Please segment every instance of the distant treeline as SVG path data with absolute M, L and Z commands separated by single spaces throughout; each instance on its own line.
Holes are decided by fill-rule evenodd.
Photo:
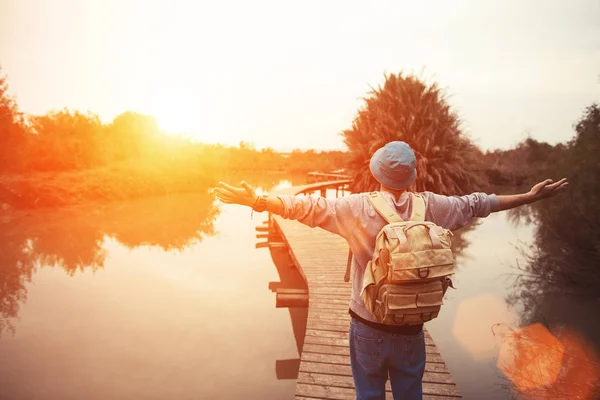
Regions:
M 351 130 L 343 132 L 348 151 L 294 151 L 284 154 L 269 148 L 257 150 L 250 142 L 240 142 L 238 146 L 229 146 L 199 143 L 164 133 L 153 117 L 133 112 L 124 112 L 108 123 L 102 123 L 97 115 L 64 109 L 41 115 L 26 115 L 19 110 L 16 101 L 7 94 L 7 83 L 0 70 L 0 203 L 20 208 L 52 206 L 84 202 L 88 200 L 118 200 L 157 194 L 205 190 L 230 172 L 261 172 L 305 173 L 311 171 L 331 172 L 345 169 L 355 180 L 354 188 L 363 190 L 374 184 L 368 172 L 368 160 L 373 151 L 388 140 L 408 140 L 417 153 L 419 175 L 415 189 L 436 191 L 447 194 L 458 194 L 473 189 L 486 190 L 499 185 L 512 187 L 532 183 L 551 166 L 559 164 L 570 157 L 569 144 L 551 145 L 528 138 L 512 149 L 483 152 L 464 137 L 458 128 L 457 118 L 449 110 L 435 86 L 428 88 L 413 77 L 389 76 L 384 87 L 360 110 Z M 407 107 L 413 97 L 431 101 L 433 107 L 426 107 L 427 112 Z M 400 93 L 394 101 L 399 105 L 391 107 L 388 93 Z
M 6 78 L 0 74 L 0 205 L 21 208 L 42 207 L 81 203 L 92 200 L 105 201 L 126 199 L 177 192 L 205 191 L 218 180 L 234 172 L 280 172 L 295 174 L 317 171 L 331 172 L 344 168 L 346 154 L 342 151 L 295 150 L 288 153 L 280 153 L 269 148 L 257 150 L 250 142 L 242 142 L 237 146 L 198 143 L 163 132 L 153 117 L 133 112 L 124 112 L 107 124 L 102 122 L 97 115 L 64 109 L 41 115 L 26 115 L 19 110 L 16 101 L 8 95 Z
M 107 124 L 103 124 L 95 114 L 66 110 L 55 111 L 39 116 L 25 116 L 18 111 L 14 102 L 4 96 L 0 106 L 0 172 L 7 174 L 22 174 L 42 172 L 57 172 L 94 169 L 131 161 L 146 161 L 152 164 L 186 166 L 212 171 L 223 170 L 242 170 L 304 172 L 315 170 L 333 171 L 344 166 L 344 151 L 333 151 L 295 150 L 289 153 L 279 153 L 270 148 L 256 150 L 250 142 L 240 142 L 238 146 L 199 143 L 165 133 L 161 130 L 153 117 L 133 112 L 122 113 Z M 4 95 L 0 86 L 0 96 Z

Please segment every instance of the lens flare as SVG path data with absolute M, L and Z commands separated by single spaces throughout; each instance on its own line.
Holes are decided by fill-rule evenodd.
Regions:
M 480 360 L 484 360 L 494 352 L 498 344 L 498 340 L 491 329 L 496 325 L 509 323 L 515 320 L 515 317 L 502 298 L 489 294 L 485 294 L 463 300 L 458 306 L 452 329 L 452 333 L 456 339 L 474 361 Z
M 521 393 L 538 398 L 553 398 L 590 399 L 595 395 L 594 388 L 598 385 L 600 377 L 600 365 L 597 350 L 581 335 L 571 329 L 565 328 L 555 329 L 554 335 L 540 323 L 509 331 L 504 336 L 498 360 L 498 367 Z

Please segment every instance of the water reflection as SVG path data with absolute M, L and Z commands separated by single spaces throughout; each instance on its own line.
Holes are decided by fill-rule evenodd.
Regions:
M 266 214 L 255 214 L 252 221 L 247 207 L 221 207 L 206 194 L 187 194 L 174 196 L 95 206 L 34 211 L 0 215 L 0 303 L 4 335 L 0 343 L 0 399 L 42 398 L 46 399 L 79 398 L 93 399 L 168 398 L 187 399 L 248 397 L 274 400 L 293 396 L 306 322 L 306 309 L 275 309 L 275 296 L 270 289 L 277 287 L 297 288 L 304 283 L 290 266 L 287 253 L 284 249 L 256 250 L 254 223 L 261 223 Z M 234 177 L 233 182 L 245 179 L 261 191 L 273 191 L 280 185 L 298 184 L 289 177 L 284 181 L 266 175 Z
M 287 249 L 283 248 L 271 248 L 270 253 L 279 276 L 279 282 L 269 282 L 269 289 L 274 292 L 281 288 L 290 289 L 306 289 L 306 285 L 301 275 L 294 266 Z M 293 307 L 288 308 L 298 355 L 301 353 L 304 342 L 307 323 L 308 312 L 308 308 L 304 307 Z M 300 365 L 300 358 L 276 360 L 275 371 L 277 379 L 297 379 Z M 271 236 L 268 240 L 276 242 L 279 238 Z
M 27 298 L 26 283 L 32 280 L 33 275 L 40 266 L 61 267 L 68 275 L 74 275 L 76 271 L 97 270 L 104 266 L 106 255 L 103 245 L 106 238 L 113 238 L 130 248 L 144 245 L 157 246 L 165 250 L 181 250 L 192 243 L 200 241 L 205 237 L 214 234 L 213 223 L 218 211 L 208 193 L 142 199 L 129 202 L 90 206 L 20 212 L 4 217 L 0 234 L 0 332 L 15 332 L 14 321 L 18 316 L 20 306 Z
M 218 179 L 233 184 L 237 184 L 243 179 L 260 192 L 276 192 L 278 188 L 305 185 L 306 183 L 306 174 L 294 174 L 272 173 L 256 174 L 255 172 L 251 173 L 241 173 L 237 172 L 222 176 Z
M 516 284 L 508 299 L 510 304 L 519 306 L 521 310 L 521 328 L 516 335 L 512 330 L 505 336 L 504 351 L 510 353 L 511 362 L 502 367 L 505 374 L 521 393 L 544 398 L 600 398 L 600 367 L 598 354 L 600 354 L 600 320 L 596 318 L 600 289 L 600 276 L 597 271 L 600 264 L 600 234 L 596 207 L 589 201 L 582 201 L 588 188 L 573 186 L 564 194 L 544 203 L 537 203 L 527 208 L 509 211 L 510 221 L 535 221 L 535 238 L 532 247 L 523 250 L 525 263 L 518 266 Z M 541 346 L 548 348 L 547 341 L 561 345 L 561 351 L 544 353 L 531 351 Z M 525 372 L 531 369 L 538 371 L 538 375 Z M 543 329 L 547 329 L 547 334 L 542 336 Z M 525 374 L 515 374 L 515 370 Z

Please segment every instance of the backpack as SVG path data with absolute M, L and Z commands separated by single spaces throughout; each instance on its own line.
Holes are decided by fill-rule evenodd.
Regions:
M 378 191 L 367 194 L 375 210 L 388 222 L 377 235 L 373 256 L 366 266 L 361 294 L 367 309 L 371 312 L 380 323 L 394 325 L 417 325 L 431 320 L 437 317 L 443 302 L 443 298 L 448 287 L 453 287 L 450 277 L 457 270 L 451 247 L 451 238 L 452 232 L 424 219 L 425 215 L 425 204 L 423 198 L 411 192 L 412 202 L 412 214 L 409 221 L 403 221 Z

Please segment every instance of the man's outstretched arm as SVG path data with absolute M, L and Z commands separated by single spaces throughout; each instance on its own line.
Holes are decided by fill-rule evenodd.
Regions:
M 568 185 L 567 179 L 564 178 L 556 182 L 551 179 L 547 179 L 533 186 L 529 192 L 520 194 L 508 195 L 496 195 L 499 201 L 496 207 L 490 211 L 496 212 L 510 209 L 551 197 L 555 195 L 566 188 Z
M 351 195 L 334 199 L 328 199 L 323 197 L 301 196 L 288 196 L 284 195 L 274 196 L 257 196 L 252 187 L 245 182 L 241 182 L 239 189 L 223 182 L 219 182 L 214 192 L 218 199 L 225 203 L 230 203 L 244 205 L 251 207 L 257 211 L 266 211 L 280 215 L 284 218 L 296 220 L 310 227 L 319 227 L 348 239 L 352 233 L 352 229 L 355 225 L 358 214 L 361 210 L 361 198 L 357 195 Z
M 256 194 L 253 188 L 249 184 L 242 180 L 240 189 L 220 181 L 214 191 L 217 196 L 222 202 L 230 204 L 237 204 L 252 207 L 256 206 L 260 196 Z M 284 205 L 280 198 L 276 196 L 265 196 L 266 206 L 266 211 L 280 215 L 283 215 L 284 211 Z

